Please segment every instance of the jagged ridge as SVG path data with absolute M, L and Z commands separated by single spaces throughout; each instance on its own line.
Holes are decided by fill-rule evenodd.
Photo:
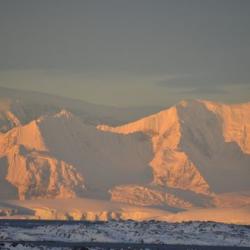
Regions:
M 8 132 L 0 135 L 0 166 L 7 182 L 16 188 L 20 199 L 41 198 L 66 198 L 78 196 L 93 196 L 100 195 L 107 198 L 109 190 L 111 200 L 146 206 L 160 205 L 187 209 L 196 205 L 186 195 L 182 197 L 178 195 L 179 191 L 190 192 L 195 196 L 202 195 L 206 201 L 203 206 L 220 205 L 224 198 L 218 198 L 218 192 L 236 192 L 250 189 L 250 154 L 250 129 L 250 104 L 234 105 L 217 104 L 205 101 L 184 101 L 173 107 L 131 123 L 116 127 L 101 125 L 96 127 L 84 124 L 82 120 L 67 110 L 54 114 L 45 115 L 25 125 L 18 124 Z M 170 189 L 178 191 L 170 193 Z
M 153 170 L 154 180 L 155 184 L 207 194 L 214 191 L 219 192 L 247 189 L 250 187 L 249 181 L 250 173 L 249 167 L 250 163 L 249 153 L 250 115 L 250 104 L 234 105 L 230 105 L 218 104 L 205 101 L 182 101 L 176 106 L 132 123 L 116 127 L 101 125 L 97 128 L 103 131 L 109 131 L 113 133 L 126 134 L 131 134 L 137 132 L 142 132 L 149 135 L 151 139 L 154 152 L 154 156 L 150 164 Z M 233 188 L 231 184 L 234 178 L 235 184 Z M 222 180 L 222 174 L 228 177 Z

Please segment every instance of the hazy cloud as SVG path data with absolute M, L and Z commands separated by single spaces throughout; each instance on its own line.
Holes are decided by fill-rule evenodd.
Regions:
M 227 90 L 221 88 L 215 87 L 196 87 L 198 88 L 194 88 L 187 90 L 182 91 L 182 93 L 190 95 L 190 94 L 193 95 L 200 95 L 201 97 L 205 95 L 209 96 L 210 95 L 225 95 L 229 93 Z
M 250 87 L 250 77 L 248 73 L 243 74 L 239 75 L 234 72 L 226 73 L 220 72 L 222 73 L 216 74 L 211 72 L 211 74 L 197 74 L 193 75 L 191 74 L 177 75 L 174 77 L 161 80 L 157 81 L 156 85 L 163 87 L 180 88 L 185 88 L 206 89 L 213 89 L 212 86 L 219 86 L 242 85 L 249 85 Z
M 112 0 L 100 1 L 51 1 L 14 0 L 10 1 L 2 1 L 0 11 L 0 85 L 9 87 L 40 91 L 86 100 L 91 102 L 115 105 L 154 105 L 174 103 L 189 97 L 200 98 L 207 96 L 221 101 L 226 100 L 238 101 L 249 100 L 250 92 L 246 90 L 250 83 L 250 73 L 249 69 L 250 61 L 250 17 L 249 13 L 250 1 L 223 0 L 219 1 L 159 1 L 146 0 L 128 1 L 116 1 Z

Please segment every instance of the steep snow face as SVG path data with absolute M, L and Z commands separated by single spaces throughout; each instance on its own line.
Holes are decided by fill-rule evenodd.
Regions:
M 249 129 L 250 123 L 250 104 L 236 105 L 224 105 L 203 101 L 184 101 L 174 107 L 132 123 L 117 127 L 111 127 L 103 125 L 97 127 L 101 130 L 122 134 L 132 134 L 139 131 L 148 134 L 151 138 L 154 154 L 150 164 L 152 168 L 154 177 L 154 183 L 156 184 L 178 189 L 189 190 L 199 193 L 208 194 L 212 191 L 217 192 L 228 192 L 233 191 L 246 190 L 250 188 L 250 162 L 249 147 L 250 143 L 249 138 L 250 133 Z
M 211 102 L 203 102 L 207 109 L 208 109 L 218 116 L 221 117 L 223 130 L 223 135 L 226 142 L 236 142 L 241 149 L 245 153 L 250 154 L 250 103 L 235 105 L 215 104 Z
M 81 175 L 78 174 L 73 166 L 62 160 L 59 160 L 49 156 L 44 153 L 38 153 L 35 151 L 26 151 L 25 148 L 19 147 L 15 147 L 8 155 L 9 166 L 6 178 L 10 183 L 18 188 L 18 194 L 20 199 L 52 197 L 57 198 L 69 198 L 74 197 L 84 189 L 83 179 Z
M 179 145 L 207 181 L 214 192 L 228 192 L 246 190 L 250 189 L 250 157 L 246 143 L 249 138 L 245 134 L 250 124 L 250 112 L 249 105 L 224 105 L 203 101 L 191 101 L 180 103 L 177 108 L 181 123 L 181 132 L 182 136 Z M 246 140 L 241 139 L 246 136 Z
M 5 134 L 0 135 L 0 160 L 2 159 L 1 169 L 4 171 L 3 178 L 5 175 L 5 184 L 3 184 L 6 188 L 10 184 L 17 189 L 18 197 L 21 199 L 44 197 L 63 197 L 63 198 L 75 196 L 84 189 L 83 179 L 81 175 L 78 174 L 73 166 L 61 159 L 57 159 L 51 155 L 45 145 L 37 122 L 34 121 L 23 127 L 18 127 Z M 12 193 L 8 198 L 12 198 L 16 195 Z
M 109 131 L 122 134 L 131 134 L 139 131 L 150 135 L 154 152 L 154 156 L 151 161 L 150 164 L 152 168 L 154 177 L 154 183 L 160 185 L 166 186 L 174 188 L 185 189 L 200 193 L 209 193 L 209 186 L 205 179 L 201 175 L 197 168 L 189 158 L 186 153 L 179 148 L 180 141 L 182 136 L 181 131 L 181 127 L 177 109 L 178 108 L 174 107 L 143 119 L 133 123 L 118 127 L 110 127 L 103 125 L 98 126 L 99 129 L 103 131 Z
M 117 127 L 102 125 L 97 127 L 85 124 L 81 118 L 66 110 L 53 114 L 47 114 L 24 125 L 19 124 L 8 132 L 0 134 L 0 197 L 14 198 L 17 194 L 20 199 L 39 198 L 66 198 L 78 196 L 100 198 L 110 198 L 115 201 L 146 206 L 162 206 L 174 208 L 188 209 L 195 206 L 204 207 L 218 206 L 222 207 L 225 202 L 230 207 L 235 196 L 224 196 L 218 193 L 237 192 L 250 189 L 249 118 L 249 104 L 239 105 L 228 105 L 216 104 L 204 101 L 183 101 L 174 107 L 134 122 Z M 248 204 L 241 201 L 240 204 Z M 7 188 L 8 192 L 3 191 Z
M 0 159 L 6 159 L 1 167 L 3 172 L 5 170 L 5 182 L 7 182 L 17 189 L 19 199 L 50 197 L 66 198 L 75 197 L 78 193 L 83 191 L 84 187 L 83 177 L 77 173 L 74 167 L 61 159 L 57 159 L 51 155 L 44 142 L 39 125 L 39 121 L 34 121 L 24 126 L 19 126 L 13 129 L 8 133 L 0 135 Z M 13 198 L 14 194 L 7 198 Z
M 83 124 L 77 117 L 66 111 L 64 111 L 54 116 L 49 116 L 39 120 L 39 127 L 46 146 L 52 155 L 59 159 L 63 159 L 75 166 L 77 170 L 85 178 L 86 186 L 90 189 L 101 189 L 105 190 L 114 185 L 130 183 L 146 183 L 151 176 L 148 163 L 152 157 L 152 149 L 150 141 L 144 134 L 140 133 L 125 136 L 106 132 L 99 131 L 94 127 Z
M 147 164 L 152 156 L 150 142 L 146 136 L 140 133 L 126 136 L 97 131 L 95 127 L 86 125 L 79 119 L 66 110 L 62 110 L 59 114 L 44 116 L 24 126 L 20 126 L 5 134 L 0 135 L 0 158 L 7 158 L 7 169 L 6 180 L 18 189 L 19 199 L 50 197 L 65 198 L 84 195 L 86 185 L 90 191 L 100 190 L 104 191 L 114 185 L 129 183 L 145 183 L 151 178 L 150 169 Z

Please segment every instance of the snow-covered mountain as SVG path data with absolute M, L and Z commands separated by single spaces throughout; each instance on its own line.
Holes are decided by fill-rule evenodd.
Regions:
M 82 117 L 65 109 L 58 112 L 46 112 L 40 116 L 25 123 L 19 122 L 14 118 L 8 118 L 14 123 L 4 132 L 0 133 L 0 199 L 20 199 L 88 197 L 126 203 L 131 205 L 162 208 L 172 211 L 198 208 L 250 206 L 250 104 L 229 105 L 197 100 L 199 101 L 183 101 L 175 106 L 131 123 L 115 127 L 86 123 Z M 9 110 L 6 105 L 4 110 Z
M 85 125 L 82 121 L 68 111 L 63 110 L 55 115 L 44 116 L 31 122 L 24 126 L 19 126 L 0 136 L 0 157 L 2 157 L 2 165 L 8 164 L 6 180 L 17 188 L 19 197 L 21 199 L 45 197 L 47 198 L 54 197 L 68 198 L 74 196 L 82 196 L 86 185 L 90 191 L 96 189 L 105 190 L 114 185 L 126 183 L 140 183 L 145 178 L 146 180 L 149 169 L 148 163 L 152 154 L 150 143 L 142 134 L 127 136 L 98 131 L 94 126 Z
M 206 101 L 184 101 L 171 108 L 156 114 L 128 124 L 117 127 L 111 127 L 103 125 L 98 126 L 99 130 L 128 135 L 137 132 L 141 132 L 149 135 L 152 143 L 154 156 L 150 163 L 153 173 L 154 178 L 153 182 L 157 185 L 186 190 L 190 190 L 199 193 L 208 194 L 212 192 L 230 192 L 250 189 L 250 103 L 238 105 L 230 105 L 218 104 Z

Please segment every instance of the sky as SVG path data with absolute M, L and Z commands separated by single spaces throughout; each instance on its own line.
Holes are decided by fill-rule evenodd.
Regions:
M 245 0 L 137 0 L 25 0 L 0 0 L 0 86 L 37 91 L 80 99 L 94 103 L 118 106 L 167 106 L 178 102 L 184 99 L 206 99 L 224 102 L 241 102 L 250 101 L 250 1 Z

